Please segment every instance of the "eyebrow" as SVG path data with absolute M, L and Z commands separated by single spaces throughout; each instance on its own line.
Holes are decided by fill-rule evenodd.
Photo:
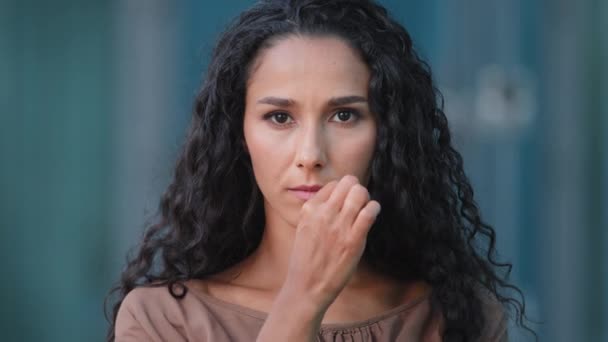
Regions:
M 349 96 L 337 97 L 332 98 L 328 101 L 328 105 L 333 107 L 346 105 L 354 103 L 367 102 L 367 100 L 365 97 L 354 95 Z M 257 103 L 274 105 L 280 107 L 289 107 L 294 105 L 295 101 L 291 99 L 268 96 L 270 97 L 265 97 L 257 101 Z

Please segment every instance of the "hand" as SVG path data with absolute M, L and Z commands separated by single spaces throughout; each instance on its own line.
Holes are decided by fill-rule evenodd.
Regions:
M 323 313 L 340 293 L 354 272 L 364 251 L 367 235 L 380 210 L 379 202 L 370 199 L 367 189 L 360 185 L 356 177 L 347 175 L 338 182 L 334 181 L 327 184 L 313 197 L 303 204 L 300 215 L 289 263 L 286 281 L 281 290 L 311 300 Z

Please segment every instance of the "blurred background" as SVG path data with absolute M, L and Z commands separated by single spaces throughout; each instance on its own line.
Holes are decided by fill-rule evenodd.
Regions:
M 155 213 L 160 194 L 167 184 L 189 120 L 192 102 L 216 38 L 232 17 L 251 5 L 253 1 L 138 0 L 76 1 L 0 0 L 0 254 L 2 262 L 0 289 L 0 330 L 5 341 L 103 341 L 107 326 L 103 313 L 103 299 L 124 266 L 126 251 L 137 243 L 143 228 Z M 500 257 L 515 264 L 511 278 L 525 292 L 527 308 L 542 341 L 608 341 L 608 138 L 608 0 L 462 0 L 380 0 L 411 33 L 418 50 L 430 63 L 442 93 L 456 144 L 462 153 L 484 218 L 497 229 Z M 530 336 L 512 329 L 511 341 L 530 341 Z

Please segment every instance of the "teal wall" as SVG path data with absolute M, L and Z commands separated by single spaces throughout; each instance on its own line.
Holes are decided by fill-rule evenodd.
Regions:
M 3 341 L 95 341 L 102 331 L 100 301 L 113 275 L 108 264 L 108 192 L 112 110 L 111 86 L 112 54 L 111 42 L 112 13 L 109 6 L 100 2 L 82 5 L 77 2 L 59 1 L 52 2 L 17 1 L 1 3 L 0 8 L 0 50 L 1 136 L 0 205 L 1 252 L 4 262 L 1 296 Z
M 138 241 L 141 231 L 154 213 L 159 196 L 167 182 L 187 124 L 194 95 L 215 39 L 232 17 L 253 2 L 242 0 L 227 5 L 191 0 L 172 2 L 160 0 L 70 1 L 0 0 L 0 255 L 5 262 L 0 314 L 3 341 L 101 341 L 104 335 L 103 298 L 123 266 L 126 251 Z M 444 0 L 414 1 L 381 0 L 410 31 L 421 54 L 430 61 L 440 88 L 446 96 L 446 110 L 484 217 L 497 229 L 500 255 L 515 265 L 511 279 L 523 288 L 532 317 L 545 323 L 535 326 L 544 341 L 608 341 L 608 209 L 608 50 L 608 5 L 604 0 L 560 1 L 539 0 L 506 2 L 474 0 L 456 2 Z M 489 65 L 500 71 L 515 85 L 532 93 L 535 105 L 523 108 L 530 118 L 515 126 L 493 125 L 474 107 L 485 89 L 480 85 Z M 513 330 L 512 341 L 528 341 L 530 337 Z

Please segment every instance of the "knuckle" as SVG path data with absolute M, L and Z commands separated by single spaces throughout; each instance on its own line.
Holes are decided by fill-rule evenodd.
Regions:
M 350 250 L 356 250 L 360 245 L 362 241 L 362 237 L 356 234 L 351 234 L 345 239 L 344 243 L 345 247 Z
M 375 216 L 373 212 L 368 208 L 366 208 L 360 212 L 359 216 L 366 222 L 371 222 L 375 220 Z
M 366 189 L 361 186 L 356 186 L 351 189 L 344 204 L 345 207 L 348 203 L 352 207 L 357 209 L 361 209 L 365 203 L 369 201 L 369 196 Z
M 359 206 L 358 206 L 351 200 L 347 200 L 342 207 L 342 212 L 350 213 L 355 212 L 357 211 Z
M 308 214 L 312 213 L 312 204 L 308 201 L 302 205 L 301 210 L 303 213 Z
M 318 218 L 323 222 L 327 223 L 332 221 L 332 217 L 331 213 L 327 210 L 320 210 L 318 213 Z
M 367 189 L 363 186 L 359 184 L 357 184 L 356 186 L 355 184 L 353 191 L 355 195 L 359 198 L 366 200 L 366 201 L 369 200 L 369 193 Z
M 348 184 L 352 184 L 356 182 L 356 177 L 355 177 L 351 175 L 345 175 L 340 179 L 339 183 L 343 184 L 344 185 Z
M 325 202 L 325 206 L 329 209 L 330 208 L 335 210 L 335 209 L 340 207 L 341 204 L 337 198 L 333 196 L 332 196 Z

